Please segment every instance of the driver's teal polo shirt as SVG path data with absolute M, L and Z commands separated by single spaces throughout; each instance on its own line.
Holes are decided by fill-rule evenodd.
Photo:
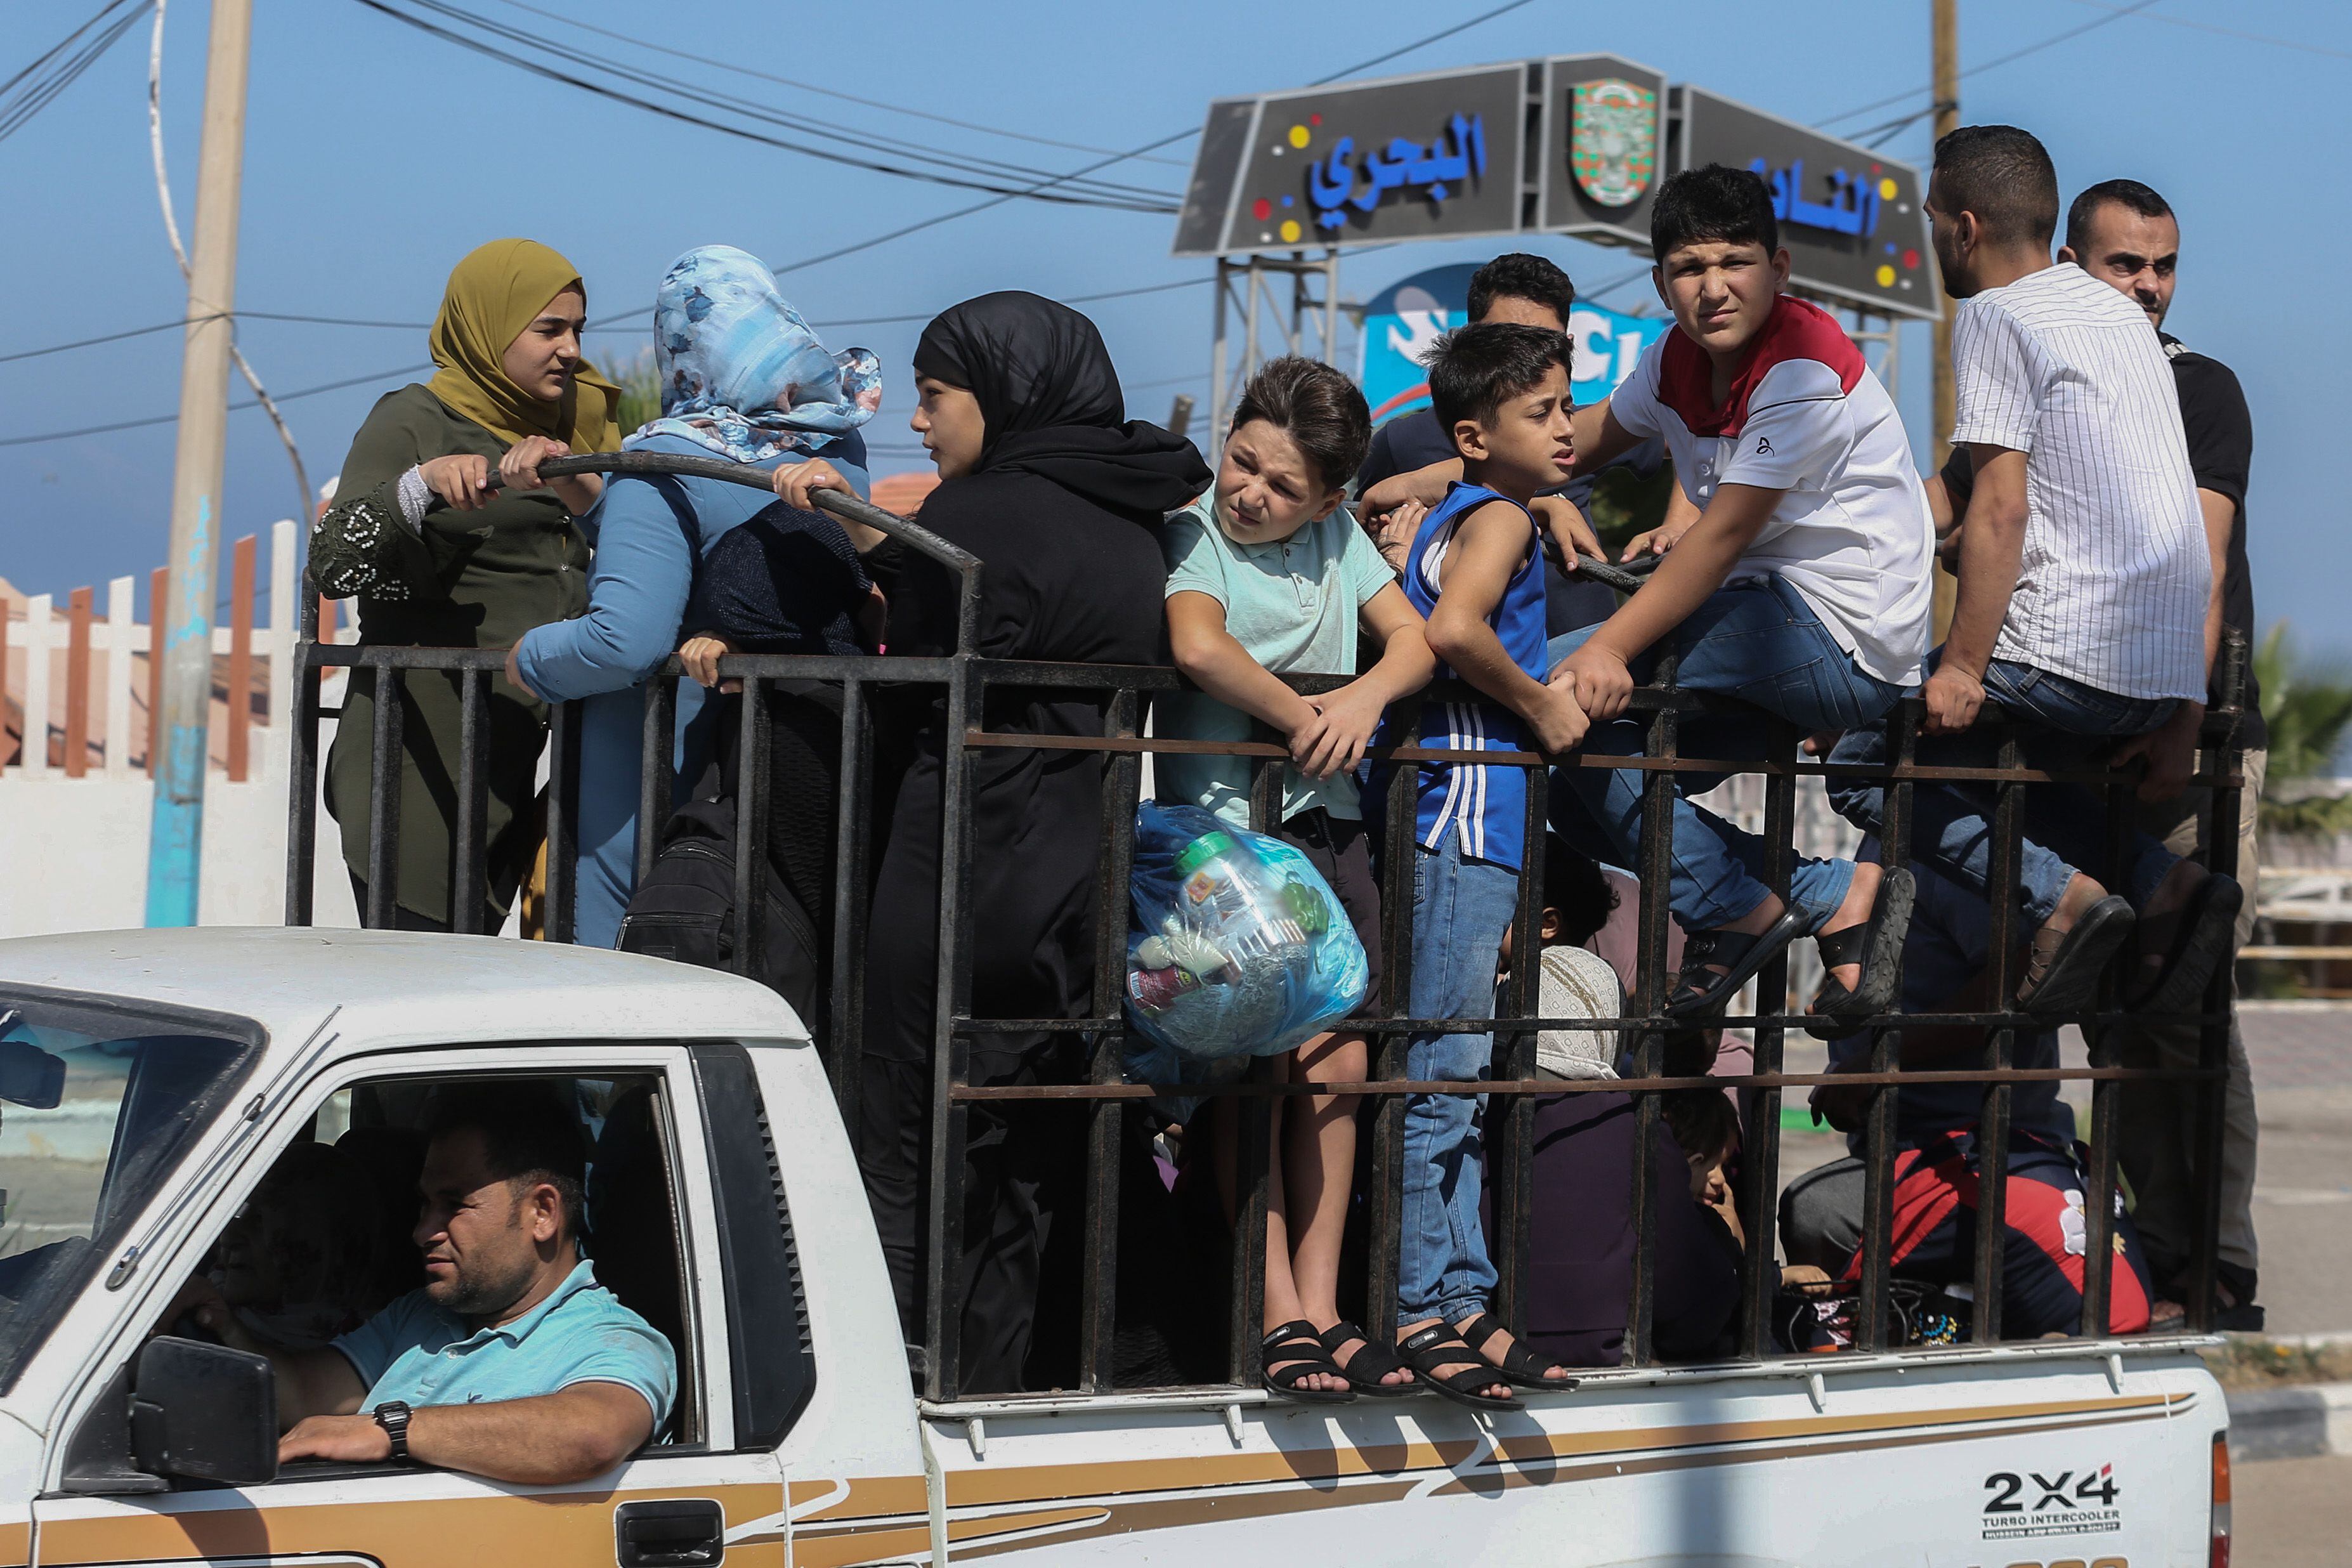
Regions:
M 545 1395 L 583 1382 L 609 1382 L 633 1388 L 648 1401 L 658 1431 L 674 1404 L 677 1378 L 675 1352 L 667 1340 L 594 1280 L 591 1263 L 583 1258 L 548 1298 L 511 1322 L 470 1332 L 455 1314 L 431 1301 L 424 1289 L 413 1290 L 333 1342 L 369 1386 L 362 1410 L 397 1400 L 416 1407 L 506 1401 Z

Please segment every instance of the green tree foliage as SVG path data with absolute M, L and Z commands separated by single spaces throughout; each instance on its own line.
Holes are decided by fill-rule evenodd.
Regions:
M 2352 673 L 2339 661 L 2313 661 L 2295 658 L 2287 622 L 2274 626 L 2254 653 L 2253 668 L 2261 688 L 2261 706 L 2269 734 L 2269 760 L 2262 805 L 2265 831 L 2329 836 L 2352 828 L 2352 796 L 2339 797 L 2312 793 L 2312 781 L 2334 777 L 2335 759 L 2352 723 Z
M 646 350 L 619 369 L 614 378 L 622 390 L 617 422 L 624 434 L 632 432 L 660 416 L 659 381 L 651 350 Z

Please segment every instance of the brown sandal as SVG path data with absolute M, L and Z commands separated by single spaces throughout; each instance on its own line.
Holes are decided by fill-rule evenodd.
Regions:
M 2092 1005 L 2102 970 L 2133 929 L 2135 916 L 2127 900 L 2111 893 L 2094 903 L 2064 931 L 2053 931 L 2046 923 L 2033 934 L 2026 973 L 2015 994 L 2015 1004 L 2020 1010 L 2039 1016 L 2081 1012 Z

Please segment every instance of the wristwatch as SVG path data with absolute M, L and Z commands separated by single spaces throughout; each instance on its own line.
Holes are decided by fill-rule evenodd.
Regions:
M 392 1458 L 398 1462 L 408 1462 L 411 1458 L 407 1439 L 407 1429 L 413 1414 L 412 1407 L 404 1402 L 392 1401 L 377 1406 L 371 1414 L 375 1422 L 383 1429 L 390 1440 Z

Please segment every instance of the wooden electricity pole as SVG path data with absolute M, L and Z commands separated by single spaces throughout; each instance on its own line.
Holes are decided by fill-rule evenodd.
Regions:
M 1933 24 L 1934 136 L 1938 140 L 1958 127 L 1958 56 L 1957 0 L 1932 0 Z M 1934 452 L 1939 468 L 1948 456 L 1949 437 L 1956 421 L 1956 399 L 1951 356 L 1952 301 L 1946 296 L 1935 328 L 1934 373 Z
M 243 138 L 249 55 L 251 0 L 213 0 L 188 297 L 167 568 L 167 603 L 150 606 L 164 630 L 160 717 L 145 909 L 148 926 L 184 926 L 197 923 L 209 708 L 212 697 L 212 638 L 231 351 Z
M 1959 125 L 1958 80 L 1958 0 L 1932 0 L 1934 137 L 1938 140 Z M 1932 451 L 1938 472 L 1948 457 L 1951 435 L 1958 417 L 1952 353 L 1952 322 L 1955 301 L 1938 289 L 1939 314 L 1932 326 Z M 1948 632 L 1957 598 L 1957 581 L 1938 564 L 1934 574 L 1933 631 L 1939 643 Z

